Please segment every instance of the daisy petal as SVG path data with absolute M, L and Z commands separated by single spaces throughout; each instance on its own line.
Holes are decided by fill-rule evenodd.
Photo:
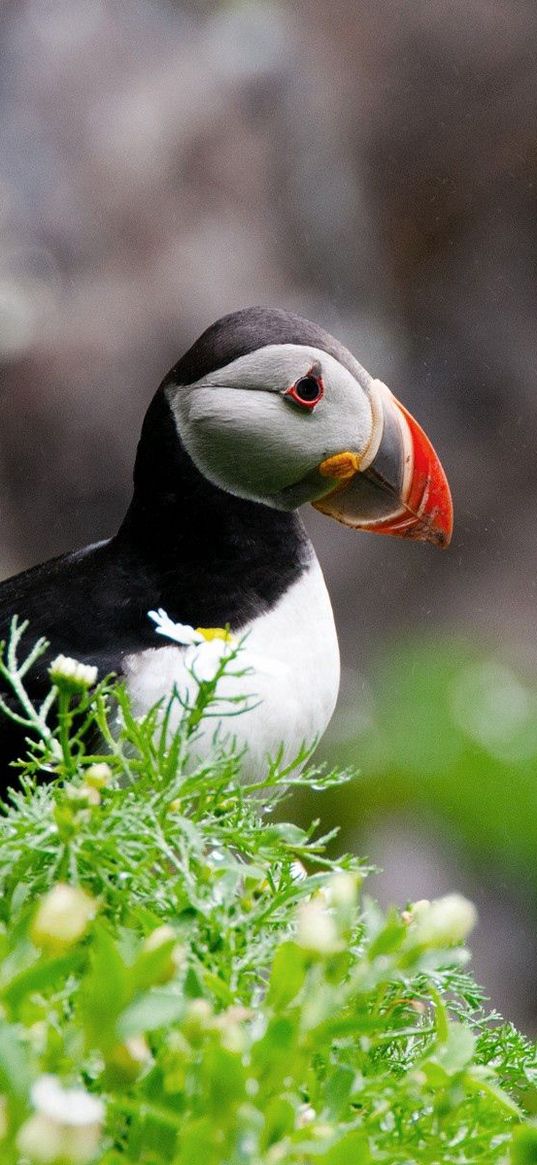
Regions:
M 184 646 L 189 646 L 203 642 L 203 636 L 197 631 L 192 626 L 173 621 L 161 607 L 158 611 L 152 610 L 148 612 L 148 616 L 155 624 L 156 633 L 168 638 Z
M 213 679 L 220 666 L 222 658 L 228 653 L 228 644 L 220 639 L 204 640 L 201 645 L 194 647 L 187 654 L 185 662 L 197 682 L 209 682 Z

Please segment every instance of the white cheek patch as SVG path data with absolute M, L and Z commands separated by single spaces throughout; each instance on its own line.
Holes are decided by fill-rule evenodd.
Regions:
M 311 458 L 310 444 L 294 419 L 288 415 L 286 406 L 278 395 L 269 392 L 252 394 L 227 388 L 199 387 L 181 411 L 182 419 L 179 423 L 179 430 L 186 448 L 195 462 L 214 483 L 233 492 L 258 499 L 270 496 L 293 482 L 309 469 Z
M 369 444 L 374 426 L 369 389 L 372 380 L 366 372 L 359 382 L 335 357 L 311 345 L 270 345 L 243 356 L 189 385 L 168 386 L 167 394 L 180 438 L 198 469 L 217 486 L 239 496 L 285 508 L 292 508 L 317 496 L 318 484 L 311 479 L 299 501 L 292 502 L 288 490 L 313 473 L 318 465 L 329 456 L 349 450 L 361 453 Z M 325 394 L 314 410 L 305 410 L 283 398 L 283 394 L 314 366 L 320 366 Z

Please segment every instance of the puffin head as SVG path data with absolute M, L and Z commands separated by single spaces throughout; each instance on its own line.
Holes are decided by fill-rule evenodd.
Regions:
M 351 527 L 431 542 L 442 547 L 450 542 L 453 518 L 450 491 L 442 466 L 428 438 L 412 416 L 381 381 L 372 378 L 345 347 L 314 323 L 278 309 L 250 308 L 227 315 L 208 328 L 166 377 L 163 386 L 181 440 L 196 467 L 215 485 L 234 495 L 278 509 L 293 510 L 306 502 Z

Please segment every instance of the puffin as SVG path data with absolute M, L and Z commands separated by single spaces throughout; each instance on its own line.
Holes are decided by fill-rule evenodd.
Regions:
M 321 738 L 334 711 L 339 685 L 339 648 L 331 605 L 320 566 L 298 511 L 306 502 L 352 529 L 448 546 L 454 518 L 449 486 L 437 454 L 421 427 L 382 381 L 371 376 L 344 345 L 315 323 L 278 308 L 252 307 L 228 314 L 209 326 L 167 374 L 147 408 L 135 459 L 133 496 L 119 530 L 112 537 L 38 565 L 0 584 L 0 640 L 7 640 L 13 615 L 28 621 L 23 644 L 44 636 L 51 646 L 25 679 L 30 698 L 40 701 L 50 688 L 49 665 L 60 653 L 97 669 L 100 678 L 112 672 L 125 681 L 135 714 L 140 716 L 176 690 L 190 692 L 197 681 L 192 643 L 217 637 L 241 645 L 222 679 L 224 700 L 245 699 L 243 714 L 231 720 L 234 744 L 243 753 L 248 772 L 256 774 L 276 753 L 289 760 Z M 8 763 L 25 752 L 24 729 L 0 715 L 1 792 L 16 782 L 16 772 Z M 215 720 L 196 743 L 201 757 L 214 745 Z M 223 704 L 219 727 L 229 727 Z

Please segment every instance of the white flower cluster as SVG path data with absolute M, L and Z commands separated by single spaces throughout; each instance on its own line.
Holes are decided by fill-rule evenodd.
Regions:
M 104 1116 L 104 1107 L 102 1101 L 86 1092 L 83 1088 L 65 1088 L 55 1076 L 43 1075 L 34 1084 L 31 1091 L 31 1098 L 35 1111 L 21 1127 L 17 1139 L 17 1146 L 24 1157 L 36 1165 L 55 1165 L 60 1162 L 64 1165 L 85 1165 L 92 1160 L 98 1150 Z
M 49 675 L 51 682 L 59 688 L 72 692 L 82 692 L 90 688 L 96 683 L 98 676 L 98 670 L 96 666 L 88 665 L 69 657 L 60 654 L 51 663 L 49 669 Z

